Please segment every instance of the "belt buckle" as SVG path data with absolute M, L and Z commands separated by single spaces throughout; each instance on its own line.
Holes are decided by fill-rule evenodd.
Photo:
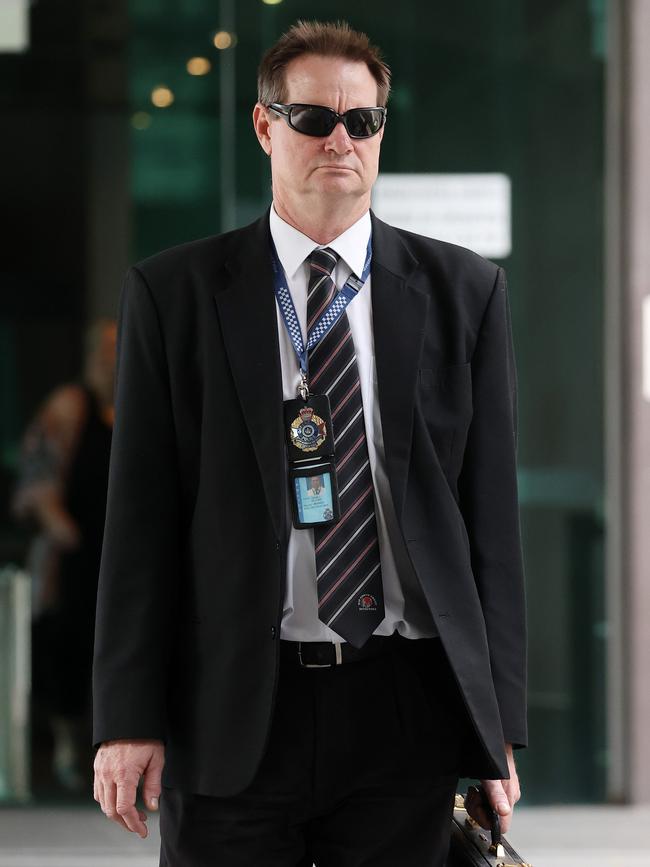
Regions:
M 335 663 L 313 664 L 303 663 L 301 650 L 302 646 L 302 642 L 298 641 L 298 656 L 301 667 L 310 668 L 329 668 L 334 666 L 332 665 L 338 665 L 342 664 L 342 646 L 341 642 L 334 642 L 335 654 Z

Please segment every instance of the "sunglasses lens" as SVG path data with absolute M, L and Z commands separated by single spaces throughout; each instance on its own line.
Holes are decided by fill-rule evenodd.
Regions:
M 315 106 L 295 106 L 291 108 L 290 121 L 293 128 L 302 133 L 307 135 L 323 137 L 330 134 L 334 126 L 334 116 L 326 108 Z
M 367 109 L 353 109 L 347 113 L 347 123 L 348 131 L 351 136 L 360 138 L 374 136 L 380 129 L 383 122 L 383 112 L 377 108 L 371 108 Z

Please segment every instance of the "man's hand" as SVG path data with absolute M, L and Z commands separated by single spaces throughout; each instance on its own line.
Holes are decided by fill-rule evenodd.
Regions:
M 103 812 L 109 818 L 143 838 L 147 837 L 147 815 L 135 807 L 137 788 L 141 777 L 143 777 L 143 797 L 145 804 L 149 809 L 156 810 L 161 789 L 161 775 L 164 763 L 164 744 L 158 740 L 114 740 L 103 743 L 96 754 L 94 765 L 94 799 L 100 803 Z
M 493 808 L 500 817 L 500 825 L 502 833 L 506 834 L 510 828 L 514 806 L 520 798 L 521 792 L 511 744 L 506 744 L 506 753 L 510 778 L 503 780 L 482 780 L 481 783 Z M 487 814 L 480 804 L 477 797 L 470 796 L 467 800 L 467 811 L 483 828 L 490 829 L 490 824 Z

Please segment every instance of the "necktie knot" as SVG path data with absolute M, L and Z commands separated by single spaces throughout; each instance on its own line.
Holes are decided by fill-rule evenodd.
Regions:
M 309 255 L 310 270 L 313 271 L 331 276 L 339 258 L 338 254 L 330 248 L 323 248 L 321 249 L 316 249 Z

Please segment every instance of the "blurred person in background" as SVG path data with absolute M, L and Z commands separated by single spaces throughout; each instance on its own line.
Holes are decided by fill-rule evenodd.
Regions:
M 113 396 L 116 349 L 116 322 L 111 319 L 98 319 L 86 331 L 83 376 L 77 381 L 60 385 L 44 400 L 27 429 L 22 443 L 19 475 L 11 506 L 14 517 L 32 522 L 36 528 L 25 565 L 32 577 L 33 599 L 32 651 L 34 699 L 47 715 L 53 743 L 52 770 L 58 783 L 70 792 L 86 788 L 89 769 L 82 766 L 82 756 L 87 756 L 90 686 L 96 598 L 107 491 L 108 468 L 113 424 Z

